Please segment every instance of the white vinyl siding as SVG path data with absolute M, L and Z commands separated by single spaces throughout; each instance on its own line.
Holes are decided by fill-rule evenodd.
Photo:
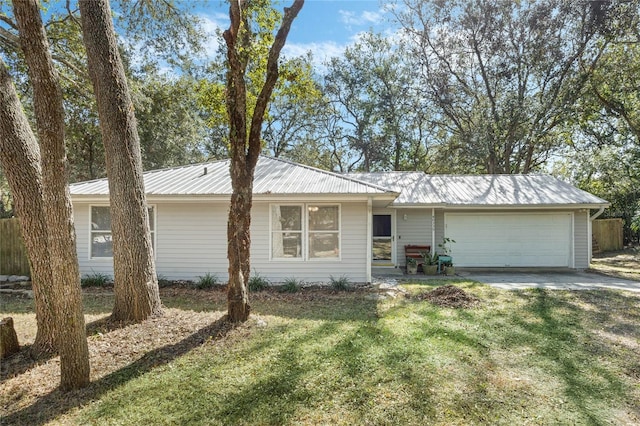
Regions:
M 228 280 L 227 239 L 228 202 L 201 202 L 188 203 L 170 202 L 156 202 L 156 268 L 158 273 L 168 279 L 196 280 L 207 273 L 216 274 L 221 281 Z M 270 218 L 268 202 L 254 202 L 252 210 L 251 239 L 251 274 L 257 272 L 275 284 L 291 277 L 308 282 L 329 282 L 331 274 L 337 278 L 345 274 L 353 283 L 366 281 L 367 213 L 367 201 L 340 203 L 340 258 L 323 259 L 301 262 L 294 262 L 290 260 L 270 260 Z M 82 274 L 98 272 L 113 276 L 112 258 L 89 259 L 89 204 L 75 202 L 74 207 L 78 252 Z M 314 202 L 308 205 L 322 205 Z M 279 204 L 297 204 L 283 202 Z
M 158 272 L 170 279 L 198 280 L 199 277 L 209 273 L 217 275 L 220 280 L 226 280 L 228 276 L 227 245 L 227 227 L 228 203 L 202 202 L 196 203 L 157 203 L 158 249 L 158 254 L 156 258 L 156 268 Z
M 396 244 L 397 262 L 398 266 L 405 266 L 406 260 L 404 250 L 404 245 L 431 245 L 432 234 L 431 231 L 431 209 L 398 209 L 396 212 L 396 229 L 397 233 Z
M 577 211 L 574 215 L 574 232 L 575 268 L 580 269 L 585 269 L 589 267 L 589 247 L 591 236 L 589 233 L 589 211 Z
M 456 241 L 450 245 L 455 266 L 464 267 L 573 267 L 573 215 L 569 213 L 524 213 L 445 213 L 445 235 Z

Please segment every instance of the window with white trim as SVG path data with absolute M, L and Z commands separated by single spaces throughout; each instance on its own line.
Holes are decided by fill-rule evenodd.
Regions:
M 110 206 L 91 206 L 90 211 L 90 221 L 91 225 L 90 238 L 90 258 L 113 258 L 113 245 L 111 229 Z M 149 207 L 148 212 L 151 235 L 152 246 L 155 250 L 155 211 L 154 207 Z
M 271 259 L 298 259 L 302 260 L 319 259 L 338 259 L 340 255 L 340 205 L 310 204 L 272 204 L 270 213 Z

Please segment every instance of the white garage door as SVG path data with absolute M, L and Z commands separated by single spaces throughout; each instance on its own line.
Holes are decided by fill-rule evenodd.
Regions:
M 570 213 L 538 214 L 466 214 L 450 213 L 445 215 L 445 235 L 456 241 L 451 247 L 455 265 L 462 267 L 571 267 L 572 237 L 572 217 Z

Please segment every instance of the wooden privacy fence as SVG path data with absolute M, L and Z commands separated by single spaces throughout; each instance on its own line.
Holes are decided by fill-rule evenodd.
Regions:
M 611 219 L 602 219 L 594 220 L 593 223 L 592 230 L 593 236 L 598 246 L 601 251 L 608 251 L 623 250 L 623 219 L 619 218 L 613 218 Z
M 30 275 L 30 270 L 27 252 L 22 239 L 19 220 L 16 218 L 0 219 L 0 275 Z

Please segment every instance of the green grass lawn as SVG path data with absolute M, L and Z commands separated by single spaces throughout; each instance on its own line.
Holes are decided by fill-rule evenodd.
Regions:
M 425 301 L 402 297 L 378 300 L 363 292 L 346 292 L 337 297 L 310 297 L 252 300 L 254 319 L 219 341 L 214 337 L 179 356 L 137 372 L 134 365 L 112 374 L 95 394 L 78 406 L 57 414 L 53 424 L 218 424 L 222 425 L 341 424 L 407 425 L 440 424 L 640 424 L 640 293 L 607 291 L 504 291 L 469 282 L 454 283 L 480 299 L 480 305 L 471 309 L 440 308 Z M 164 297 L 165 306 L 198 310 L 221 309 L 221 304 L 205 303 L 200 297 Z M 403 286 L 412 294 L 428 291 L 432 286 L 419 284 Z M 100 302 L 95 300 L 88 305 L 98 313 Z M 15 422 L 30 422 L 23 417 L 13 416 Z

